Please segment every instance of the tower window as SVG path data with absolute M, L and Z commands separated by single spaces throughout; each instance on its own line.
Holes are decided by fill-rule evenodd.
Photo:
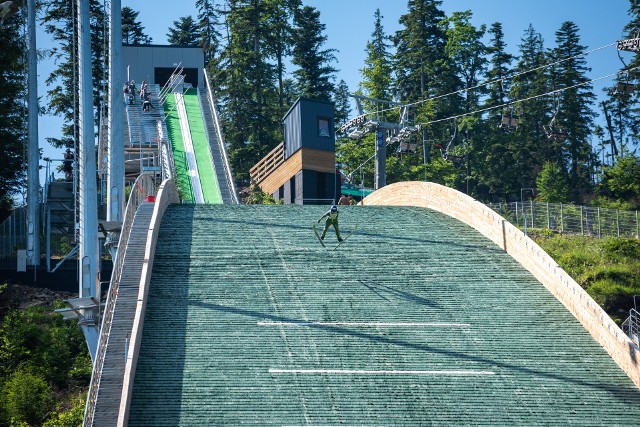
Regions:
M 330 127 L 330 121 L 328 118 L 320 117 L 318 119 L 318 136 L 323 137 L 329 137 L 331 136 Z

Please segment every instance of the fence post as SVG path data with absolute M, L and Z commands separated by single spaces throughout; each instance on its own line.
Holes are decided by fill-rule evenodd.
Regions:
M 517 225 L 519 228 L 519 220 L 518 207 L 518 203 L 516 200 L 516 211 L 515 213 Z
M 530 201 L 531 213 L 532 219 L 531 224 L 531 228 L 535 228 L 534 215 L 534 206 L 532 198 Z
M 580 206 L 580 223 L 581 235 L 584 236 L 583 218 L 583 206 Z
M 620 232 L 619 215 L 619 209 L 616 209 L 616 219 L 617 233 L 617 237 L 620 237 Z
M 564 204 L 560 203 L 560 232 L 562 233 L 564 232 L 563 223 L 563 205 Z
M 547 213 L 547 229 L 551 229 L 550 224 L 550 217 L 549 206 L 549 202 L 546 203 Z
M 598 228 L 598 238 L 601 238 L 601 229 L 600 212 L 600 207 L 598 207 L 597 210 Z
M 636 219 L 636 238 L 640 238 L 640 224 L 638 220 L 639 219 L 638 215 L 638 211 L 636 209 L 635 213 Z

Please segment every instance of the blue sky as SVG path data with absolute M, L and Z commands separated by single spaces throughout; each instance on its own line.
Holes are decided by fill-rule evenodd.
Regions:
M 576 23 L 580 30 L 581 41 L 589 50 L 610 44 L 622 37 L 622 30 L 629 20 L 627 11 L 630 4 L 627 0 L 443 0 L 442 8 L 448 16 L 454 11 L 471 10 L 473 14 L 472 23 L 477 26 L 497 22 L 502 22 L 508 51 L 515 54 L 524 32 L 530 24 L 543 36 L 545 47 L 551 48 L 555 46 L 555 33 L 564 21 L 570 20 Z M 344 79 L 352 91 L 356 90 L 360 75 L 359 70 L 363 65 L 365 54 L 364 49 L 373 29 L 373 15 L 378 7 L 381 11 L 385 33 L 391 34 L 400 29 L 399 18 L 406 13 L 406 0 L 303 0 L 304 4 L 320 9 L 321 20 L 326 26 L 327 48 L 335 49 L 337 75 L 337 80 Z M 140 12 L 138 18 L 155 44 L 165 44 L 167 30 L 178 17 L 196 14 L 195 1 L 145 0 L 122 0 L 122 4 Z M 622 67 L 614 46 L 586 56 L 588 64 L 592 69 L 589 78 L 596 78 L 616 72 Z M 45 137 L 59 135 L 60 119 L 51 117 L 40 117 L 39 139 L 46 156 L 57 158 L 63 155 L 46 143 Z M 41 62 L 39 66 L 39 94 L 42 103 L 46 103 L 44 82 L 52 65 L 48 62 Z M 39 30 L 37 43 L 40 49 L 52 46 L 45 33 Z M 594 84 L 595 92 L 600 95 L 604 86 L 612 84 L 609 79 Z

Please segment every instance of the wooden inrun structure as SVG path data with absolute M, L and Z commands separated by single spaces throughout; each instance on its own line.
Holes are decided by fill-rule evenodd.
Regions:
M 253 167 L 250 170 L 250 177 L 252 182 L 256 184 L 266 193 L 271 194 L 275 192 L 296 174 L 302 170 L 311 170 L 319 172 L 331 173 L 335 173 L 335 152 L 332 152 L 305 147 L 301 148 L 285 160 L 284 155 L 284 143 L 281 143 L 270 152 Z

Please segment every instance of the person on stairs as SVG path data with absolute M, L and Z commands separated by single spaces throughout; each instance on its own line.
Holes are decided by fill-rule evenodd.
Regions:
M 151 94 L 148 92 L 147 92 L 144 99 L 142 111 L 145 112 L 149 112 L 151 108 L 152 109 L 156 109 L 154 108 L 151 102 Z
M 338 242 L 342 242 L 343 240 L 340 235 L 338 223 L 338 216 L 339 214 L 337 205 L 332 205 L 329 211 L 322 216 L 316 223 L 321 223 L 322 219 L 327 218 L 325 224 L 323 231 L 320 238 L 323 240 L 330 226 L 333 226 L 335 231 Z

